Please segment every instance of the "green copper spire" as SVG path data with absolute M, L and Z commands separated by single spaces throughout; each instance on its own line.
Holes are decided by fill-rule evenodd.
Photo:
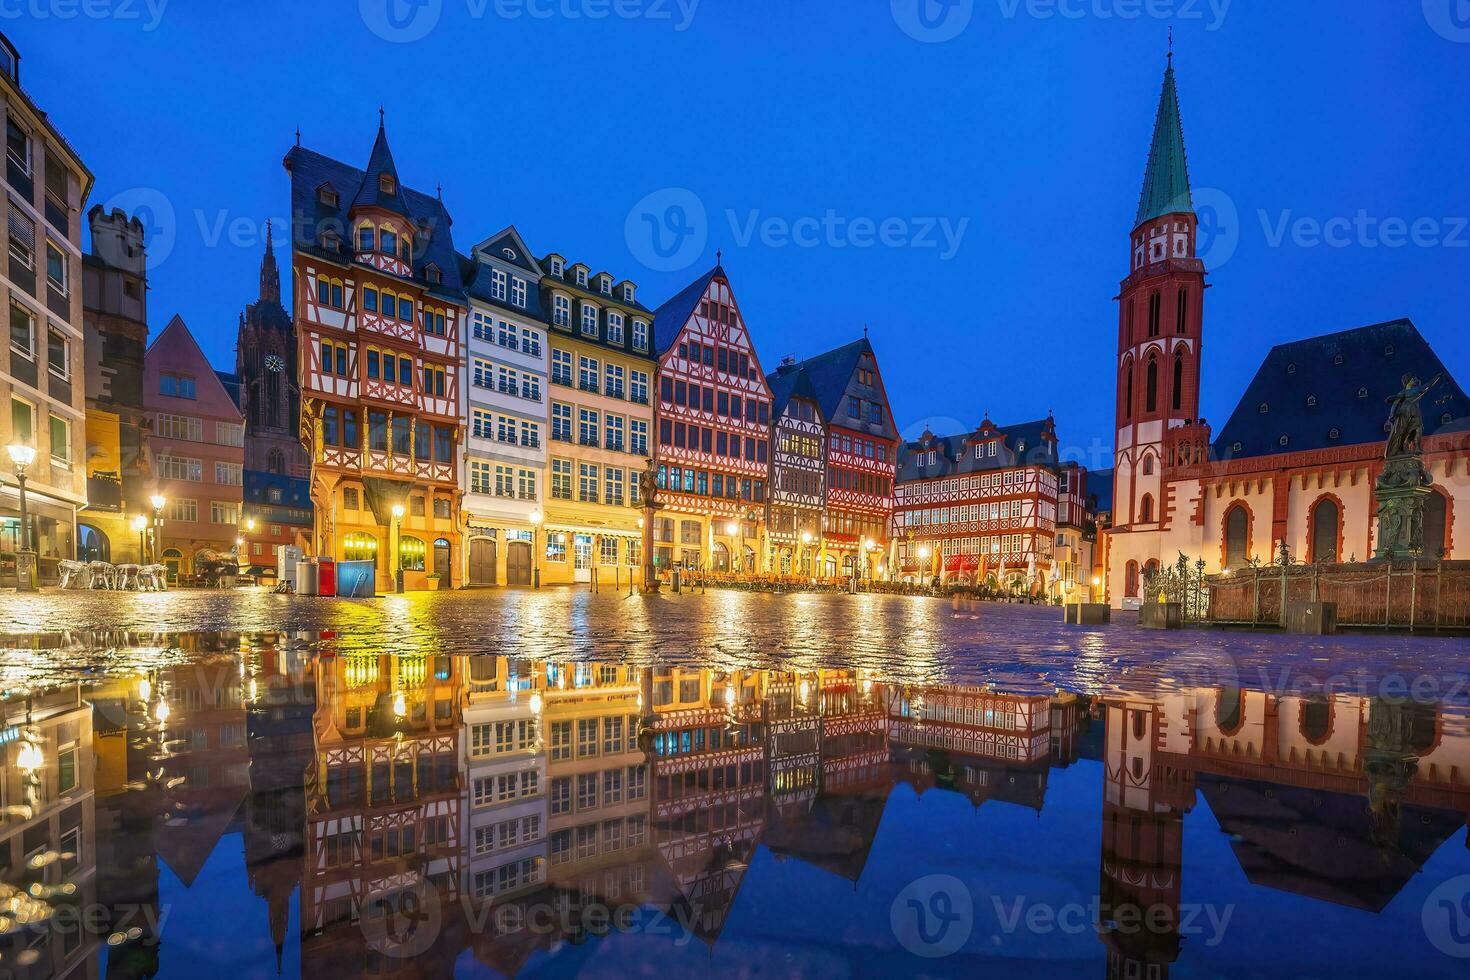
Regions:
M 1142 189 L 1135 226 L 1169 213 L 1193 213 L 1193 209 L 1171 51 L 1158 106 L 1153 137 Z

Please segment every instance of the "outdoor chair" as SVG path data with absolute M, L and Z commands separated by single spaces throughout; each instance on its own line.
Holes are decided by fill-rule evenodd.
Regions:
M 91 575 L 90 588 L 114 589 L 116 580 L 116 567 L 110 563 L 101 561 L 93 561 L 88 564 L 88 569 Z
M 136 564 L 118 564 L 116 568 L 116 574 L 115 587 L 119 590 L 141 590 L 140 577 L 141 567 Z
M 159 564 L 149 564 L 140 568 L 139 579 L 139 588 L 148 591 L 167 591 L 167 570 L 166 566 Z
M 63 559 L 58 563 L 59 577 L 59 584 L 62 589 L 89 588 L 91 583 L 91 577 L 88 564 L 84 562 Z

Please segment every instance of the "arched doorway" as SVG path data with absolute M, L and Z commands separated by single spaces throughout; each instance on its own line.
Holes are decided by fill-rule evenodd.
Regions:
M 110 542 L 105 533 L 95 527 L 85 524 L 78 524 L 77 560 L 85 562 L 96 561 L 111 562 Z
M 1228 510 L 1225 519 L 1225 544 L 1224 567 L 1230 569 L 1243 566 L 1247 563 L 1249 551 L 1249 513 L 1243 505 L 1237 503 Z
M 447 538 L 439 538 L 434 541 L 433 548 L 433 570 L 439 574 L 439 589 L 451 589 L 453 585 L 452 565 L 453 557 L 452 546 Z
M 1425 501 L 1423 525 L 1423 558 L 1440 559 L 1442 551 L 1447 553 L 1449 545 L 1447 538 L 1447 507 L 1446 498 L 1437 488 L 1433 488 Z
M 1311 513 L 1312 531 L 1309 560 L 1313 562 L 1339 562 L 1340 512 L 1337 504 L 1331 497 L 1324 497 L 1313 508 Z
M 508 543 L 506 556 L 507 576 L 507 584 L 514 586 L 528 586 L 532 584 L 532 548 L 530 543 L 523 541 L 514 541 Z
M 468 567 L 468 584 L 473 587 L 493 586 L 497 584 L 497 543 L 495 539 L 486 537 L 472 538 L 469 544 Z
M 712 567 L 714 572 L 719 573 L 730 572 L 730 554 L 728 548 L 724 543 L 716 542 L 712 550 Z

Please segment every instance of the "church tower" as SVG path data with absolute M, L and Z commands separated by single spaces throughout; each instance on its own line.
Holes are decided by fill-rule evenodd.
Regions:
M 1171 517 L 1165 493 L 1165 471 L 1201 459 L 1209 437 L 1198 414 L 1205 267 L 1196 252 L 1198 223 L 1192 200 L 1171 52 L 1164 77 L 1137 213 L 1130 237 L 1130 272 L 1120 285 L 1119 305 L 1113 533 L 1118 535 L 1149 534 L 1157 540 Z M 1143 566 L 1130 562 L 1123 582 L 1109 582 L 1113 596 L 1137 597 L 1137 577 Z M 1127 551 L 1150 551 L 1135 540 Z
M 265 252 L 260 264 L 258 298 L 242 312 L 238 324 L 236 369 L 240 386 L 240 407 L 246 421 L 245 470 L 304 479 L 309 473 L 309 460 L 298 436 L 300 399 L 297 378 L 298 353 L 292 320 L 281 303 L 279 272 L 270 238 L 271 226 L 268 222 Z

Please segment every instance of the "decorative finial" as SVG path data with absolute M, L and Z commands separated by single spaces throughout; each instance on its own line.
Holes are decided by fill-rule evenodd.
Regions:
M 722 264 L 722 250 L 717 248 L 717 266 Z
M 863 327 L 863 331 L 864 339 L 868 339 L 868 334 L 869 328 L 867 322 L 865 322 Z
M 1171 24 L 1168 29 L 1168 52 L 1167 56 L 1168 60 L 1168 66 L 1172 69 L 1173 41 L 1173 29 Z
M 380 129 L 384 127 L 384 120 L 385 116 L 384 107 L 380 104 L 379 110 L 380 120 Z
M 301 131 L 299 125 L 295 131 L 295 141 L 297 146 L 301 146 Z
M 442 183 L 436 182 L 436 197 L 442 201 Z

